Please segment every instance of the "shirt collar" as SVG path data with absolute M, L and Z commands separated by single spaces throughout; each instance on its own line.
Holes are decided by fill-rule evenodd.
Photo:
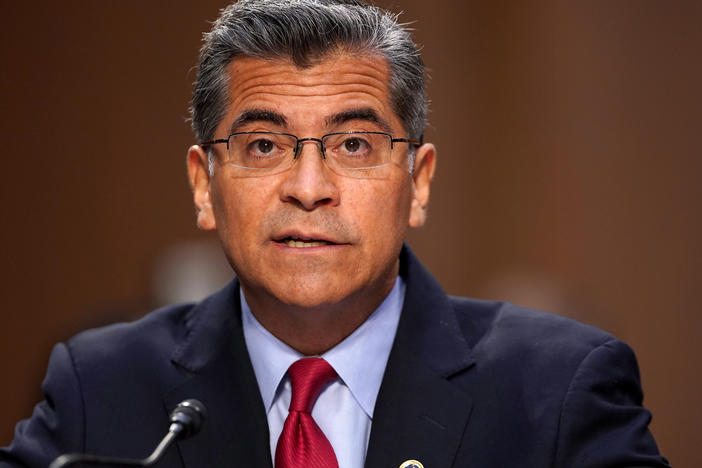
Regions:
M 398 276 L 392 290 L 376 310 L 352 334 L 321 356 L 332 366 L 366 414 L 372 418 L 376 400 L 399 321 L 405 294 L 405 285 L 403 280 Z M 280 383 L 291 364 L 304 356 L 279 340 L 263 327 L 253 315 L 240 288 L 240 297 L 244 337 L 266 410 L 270 410 Z

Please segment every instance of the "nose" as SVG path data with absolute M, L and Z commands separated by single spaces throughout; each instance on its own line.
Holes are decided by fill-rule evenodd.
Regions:
M 281 201 L 296 204 L 308 212 L 324 205 L 334 206 L 339 203 L 339 191 L 332 174 L 322 157 L 319 140 L 301 141 L 297 159 L 292 168 L 286 172 L 286 179 L 281 185 Z

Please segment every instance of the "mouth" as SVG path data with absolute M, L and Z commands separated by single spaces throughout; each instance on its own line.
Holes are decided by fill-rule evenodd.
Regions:
M 278 243 L 290 248 L 298 248 L 300 249 L 309 248 L 330 246 L 341 245 L 338 243 L 327 239 L 297 235 L 288 235 L 274 240 Z

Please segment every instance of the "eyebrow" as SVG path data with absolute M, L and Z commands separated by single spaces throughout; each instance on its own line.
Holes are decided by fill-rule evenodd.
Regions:
M 237 118 L 234 121 L 230 127 L 230 133 L 235 133 L 244 125 L 255 122 L 266 122 L 274 124 L 281 127 L 287 126 L 287 119 L 283 115 L 276 112 L 264 109 L 249 109 L 241 112 Z
M 360 108 L 356 109 L 351 109 L 331 115 L 325 119 L 327 127 L 335 125 L 339 125 L 350 121 L 357 120 L 365 121 L 373 123 L 379 126 L 385 133 L 391 133 L 392 129 L 388 121 L 383 118 L 372 108 Z

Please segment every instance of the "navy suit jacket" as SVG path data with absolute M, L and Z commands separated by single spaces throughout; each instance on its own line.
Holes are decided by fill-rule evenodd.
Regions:
M 502 303 L 449 297 L 407 248 L 402 249 L 401 271 L 407 286 L 403 311 L 375 408 L 366 462 L 367 468 L 397 468 L 404 460 L 417 459 L 427 468 L 472 467 L 579 467 L 668 466 L 648 429 L 650 414 L 643 406 L 636 360 L 630 348 L 607 333 L 571 320 Z M 197 398 L 206 405 L 209 415 L 200 433 L 170 449 L 161 467 L 272 467 L 266 415 L 242 333 L 237 282 L 233 282 L 197 305 L 172 306 L 154 312 L 136 322 L 87 331 L 54 348 L 43 388 L 46 400 L 37 406 L 31 418 L 18 423 L 12 446 L 0 450 L 0 467 L 45 467 L 62 452 L 78 452 L 141 458 L 149 454 L 168 429 L 168 412 L 184 399 Z

